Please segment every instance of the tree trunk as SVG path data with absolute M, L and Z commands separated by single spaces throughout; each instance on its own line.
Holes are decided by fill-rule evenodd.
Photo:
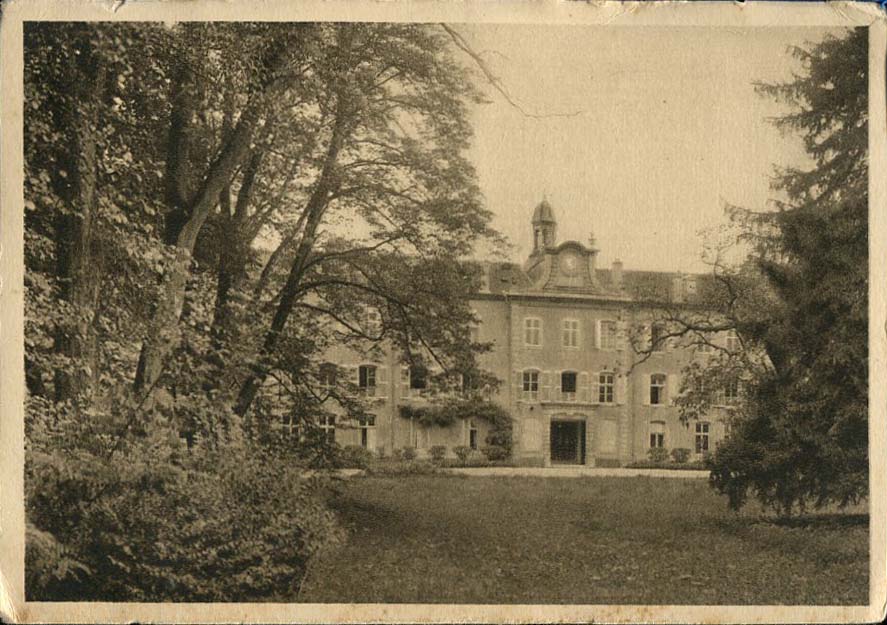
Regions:
M 259 360 L 259 365 L 255 367 L 241 387 L 234 409 L 238 415 L 244 416 L 253 402 L 267 375 L 267 365 L 300 293 L 300 287 L 305 269 L 313 251 L 317 230 L 321 222 L 332 192 L 336 190 L 337 183 L 336 170 L 339 153 L 348 133 L 348 116 L 341 101 L 337 105 L 337 115 L 321 174 L 304 211 L 307 216 L 302 236 L 270 327 L 265 336 Z
M 229 300 L 232 291 L 240 288 L 246 276 L 246 265 L 252 240 L 247 232 L 248 208 L 252 198 L 256 178 L 262 159 L 262 151 L 256 151 L 251 156 L 244 171 L 234 210 L 230 207 L 230 191 L 226 188 L 222 194 L 222 233 L 218 269 L 216 294 L 211 331 L 214 342 L 219 346 L 230 329 L 232 313 Z
M 211 210 L 216 206 L 221 192 L 228 185 L 249 152 L 251 140 L 260 123 L 267 102 L 286 86 L 283 81 L 278 80 L 271 83 L 247 105 L 228 139 L 224 143 L 203 179 L 187 212 L 187 218 L 176 233 L 175 242 L 177 258 L 168 269 L 162 292 L 141 351 L 133 388 L 138 392 L 149 390 L 156 384 L 163 369 L 164 361 L 178 342 L 178 324 L 184 300 L 185 289 L 190 273 L 190 261 L 197 237 Z M 274 65 L 280 65 L 286 57 L 282 49 Z
M 97 172 L 98 158 L 95 132 L 98 125 L 98 116 L 105 74 L 104 68 L 93 67 L 96 61 L 88 41 L 81 46 L 78 60 L 72 62 L 71 75 L 76 83 L 71 85 L 72 93 L 80 92 L 81 96 L 71 100 L 77 102 L 77 110 L 71 104 L 63 117 L 67 132 L 65 152 L 61 159 L 66 176 L 61 180 L 60 194 L 66 205 L 57 220 L 57 272 L 61 285 L 61 299 L 69 303 L 74 312 L 58 330 L 55 339 L 55 351 L 71 360 L 70 365 L 56 370 L 54 378 L 55 399 L 59 401 L 69 400 L 90 389 L 90 382 L 97 365 L 97 347 L 92 335 L 92 320 L 97 303 L 99 278 L 93 256 L 94 250 Z

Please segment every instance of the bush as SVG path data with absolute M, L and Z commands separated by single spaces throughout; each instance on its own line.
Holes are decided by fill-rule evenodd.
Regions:
M 360 446 L 354 445 L 348 445 L 340 450 L 338 466 L 346 468 L 366 469 L 370 463 L 374 460 L 374 456 L 371 451 Z
M 690 458 L 691 450 L 686 448 L 676 448 L 671 451 L 671 456 L 675 463 L 683 464 L 687 462 Z
M 425 461 L 414 461 L 392 460 L 393 461 L 377 462 L 371 465 L 367 470 L 367 474 L 380 477 L 397 477 L 421 475 L 429 475 L 437 473 L 437 467 L 432 463 Z
M 114 454 L 108 454 L 105 439 L 75 424 L 45 439 L 31 431 L 26 466 L 27 541 L 26 546 L 26 596 L 28 600 L 149 601 L 221 601 L 262 599 L 298 587 L 312 555 L 325 545 L 344 537 L 324 501 L 325 478 L 315 471 L 316 478 L 306 479 L 306 470 L 291 458 L 241 440 L 222 443 L 215 451 L 198 446 L 188 452 L 178 440 L 176 432 L 157 423 L 147 434 L 123 442 Z
M 467 464 L 468 460 L 471 455 L 473 450 L 467 446 L 457 446 L 453 448 L 454 455 L 455 454 L 459 460 L 460 464 L 464 465 Z
M 417 456 L 417 450 L 413 447 L 404 447 L 398 451 L 397 457 L 401 460 L 407 461 L 411 461 L 415 460 Z
M 432 460 L 439 463 L 439 462 L 443 461 L 446 455 L 447 446 L 439 445 L 435 445 L 430 447 L 430 453 Z
M 383 445 L 381 445 L 376 448 L 376 456 L 378 459 L 383 460 L 387 458 L 387 448 Z
M 666 463 L 669 457 L 668 449 L 655 447 L 648 450 L 648 457 L 652 463 Z
M 483 448 L 482 452 L 487 459 L 492 462 L 497 461 L 506 460 L 509 455 L 508 450 L 504 447 L 496 445 L 488 445 Z

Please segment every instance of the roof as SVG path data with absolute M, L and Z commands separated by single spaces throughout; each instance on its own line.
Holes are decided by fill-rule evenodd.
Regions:
M 596 282 L 601 287 L 597 292 L 584 294 L 599 297 L 613 296 L 617 299 L 623 299 L 627 296 L 637 301 L 658 302 L 677 302 L 675 287 L 679 285 L 680 301 L 688 303 L 701 303 L 716 286 L 711 275 L 703 274 L 691 274 L 676 272 L 626 270 L 622 272 L 622 289 L 615 288 L 612 269 L 595 269 Z M 533 279 L 518 264 L 507 262 L 488 263 L 480 263 L 486 279 L 482 291 L 497 295 L 508 294 L 538 295 L 556 297 L 561 294 L 570 294 L 581 295 L 575 289 L 543 287 L 533 284 Z
M 544 223 L 556 223 L 552 206 L 550 204 L 547 199 L 543 199 L 536 207 L 533 214 L 532 222 L 533 224 Z

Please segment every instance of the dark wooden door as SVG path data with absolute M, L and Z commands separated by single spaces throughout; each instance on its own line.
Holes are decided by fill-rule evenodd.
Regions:
M 550 439 L 552 463 L 575 464 L 584 464 L 585 448 L 585 423 L 580 421 L 555 421 L 551 421 Z

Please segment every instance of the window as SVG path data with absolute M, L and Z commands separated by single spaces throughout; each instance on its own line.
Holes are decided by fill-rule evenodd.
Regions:
M 469 326 L 470 338 L 471 342 L 475 343 L 479 342 L 479 335 L 480 329 L 478 325 L 472 324 Z
M 289 434 L 294 435 L 300 434 L 300 424 L 298 416 L 294 413 L 284 413 L 280 418 L 282 429 Z
M 522 386 L 524 399 L 535 400 L 538 398 L 539 384 L 539 371 L 524 371 L 522 377 Z
M 711 341 L 709 337 L 700 335 L 697 341 L 696 346 L 696 350 L 700 353 L 711 353 L 713 350 L 713 348 L 709 341 Z
M 318 380 L 322 388 L 328 391 L 332 389 L 335 385 L 337 380 L 337 370 L 336 365 L 329 363 L 320 364 Z
M 468 430 L 468 445 L 470 449 L 476 450 L 478 447 L 478 430 L 474 421 L 470 419 Z
M 740 351 L 740 343 L 739 338 L 735 330 L 731 330 L 727 332 L 725 343 L 725 347 L 728 352 L 734 353 Z
M 561 389 L 562 399 L 566 401 L 576 401 L 577 383 L 577 376 L 576 372 L 570 372 L 566 371 L 561 373 Z
M 579 348 L 579 321 L 574 319 L 565 319 L 563 322 L 563 326 L 562 343 L 564 347 L 571 348 Z
M 614 402 L 614 373 L 604 372 L 599 374 L 599 395 L 598 399 L 599 403 L 609 404 Z
M 661 421 L 655 421 L 650 423 L 649 448 L 664 448 L 665 446 L 664 442 L 665 434 L 665 423 Z
M 707 422 L 697 422 L 695 426 L 695 452 L 698 454 L 706 452 L 709 450 L 709 432 L 710 424 Z
M 331 415 L 324 415 L 320 417 L 319 426 L 323 433 L 324 440 L 330 444 L 335 444 L 335 416 Z
M 360 442 L 361 447 L 366 448 L 370 448 L 371 438 L 371 429 L 375 429 L 375 417 L 371 415 L 370 416 L 359 418 Z
M 376 367 L 372 365 L 361 365 L 359 368 L 359 386 L 361 393 L 362 393 L 368 396 L 375 396 L 376 380 Z
M 601 349 L 609 350 L 616 349 L 617 345 L 617 326 L 615 321 L 609 320 L 602 320 L 600 323 L 600 345 Z
M 665 325 L 661 323 L 654 323 L 651 328 L 651 349 L 654 351 L 663 351 L 666 347 L 666 341 L 667 329 Z
M 737 403 L 739 396 L 739 384 L 738 380 L 730 380 L 725 383 L 723 390 L 723 398 L 725 404 L 730 405 Z
M 665 403 L 666 378 L 666 374 L 654 374 L 650 376 L 650 405 L 661 405 Z
M 410 389 L 418 394 L 421 391 L 426 390 L 428 383 L 428 371 L 426 367 L 422 365 L 416 365 L 409 368 L 410 381 Z
M 371 337 L 377 337 L 381 334 L 382 326 L 381 313 L 374 307 L 366 307 L 364 311 L 363 327 L 365 334 Z
M 538 318 L 525 318 L 524 323 L 524 331 L 525 345 L 530 346 L 542 346 L 542 321 Z

